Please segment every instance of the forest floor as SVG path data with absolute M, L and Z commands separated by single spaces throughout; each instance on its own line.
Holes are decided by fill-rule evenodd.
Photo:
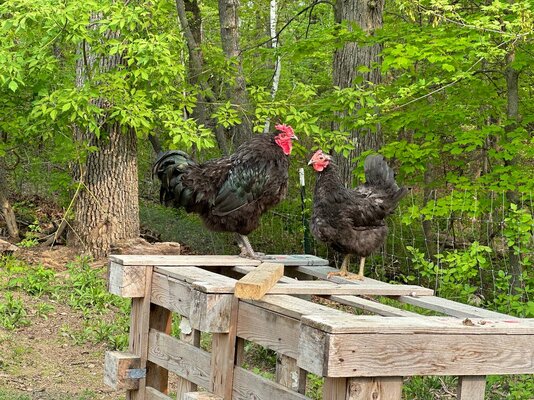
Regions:
M 115 400 L 124 398 L 124 391 L 115 392 L 103 384 L 103 363 L 106 344 L 77 343 L 66 328 L 81 326 L 84 313 L 72 309 L 69 305 L 50 299 L 45 299 L 18 292 L 16 297 L 22 301 L 31 321 L 30 325 L 11 330 L 0 329 L 0 389 L 0 399 L 33 400 L 88 400 L 96 399 Z M 60 245 L 56 250 L 24 249 L 17 253 L 17 257 L 35 265 L 39 264 L 55 270 L 61 275 L 65 273 L 65 265 L 75 259 L 76 251 Z M 45 315 L 39 316 L 43 301 L 54 309 Z

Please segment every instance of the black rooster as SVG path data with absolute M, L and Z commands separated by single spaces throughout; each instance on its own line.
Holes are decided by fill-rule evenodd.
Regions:
M 407 188 L 399 188 L 395 181 L 393 171 L 384 160 L 382 156 L 367 156 L 364 165 L 366 183 L 353 189 L 346 189 L 340 180 L 336 165 L 332 163 L 332 158 L 318 149 L 309 162 L 318 173 L 314 194 L 314 201 L 311 222 L 311 230 L 315 237 L 329 245 L 335 250 L 345 254 L 340 271 L 329 275 L 339 275 L 352 279 L 363 279 L 365 259 L 384 242 L 388 230 L 384 218 L 392 213 L 400 200 L 407 194 Z M 360 259 L 360 266 L 358 275 L 349 275 L 348 270 L 351 254 L 359 255 Z
M 258 227 L 261 214 L 281 201 L 287 194 L 289 161 L 287 156 L 291 153 L 292 139 L 296 139 L 293 129 L 286 125 L 276 125 L 277 133 L 257 135 L 241 145 L 233 155 L 197 164 L 186 153 L 176 150 L 167 151 L 160 156 L 153 167 L 153 173 L 161 180 L 160 201 L 167 205 L 171 204 L 177 207 L 184 207 L 186 211 L 199 214 L 207 228 L 214 231 L 236 232 L 241 255 L 256 256 L 246 235 Z

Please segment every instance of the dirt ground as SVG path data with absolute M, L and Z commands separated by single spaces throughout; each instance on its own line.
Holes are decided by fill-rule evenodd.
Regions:
M 37 307 L 41 300 L 23 293 L 17 292 L 29 311 L 30 326 L 11 331 L 0 329 L 0 388 L 23 392 L 35 400 L 61 400 L 76 396 L 84 396 L 89 399 L 115 400 L 124 398 L 124 391 L 115 392 L 103 384 L 103 365 L 105 346 L 90 344 L 76 345 L 65 330 L 66 327 L 74 327 L 82 324 L 81 314 L 73 311 L 69 306 L 51 300 L 47 300 L 55 309 L 44 317 L 38 315 Z M 60 246 L 55 250 L 23 249 L 16 255 L 33 264 L 40 264 L 58 271 L 64 270 L 66 263 L 75 259 L 76 250 Z

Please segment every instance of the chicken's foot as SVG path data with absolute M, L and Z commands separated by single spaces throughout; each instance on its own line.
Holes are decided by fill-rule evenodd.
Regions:
M 363 280 L 363 269 L 365 258 L 361 256 L 360 263 L 360 269 L 358 274 L 349 273 L 348 268 L 350 264 L 350 254 L 345 255 L 345 256 L 341 266 L 340 271 L 333 272 L 327 273 L 327 278 L 331 278 L 333 276 L 339 276 L 345 279 L 354 280 Z
M 264 253 L 254 252 L 254 251 L 247 236 L 246 235 L 236 234 L 237 243 L 241 250 L 240 256 L 243 257 L 247 258 L 258 259 L 265 255 Z

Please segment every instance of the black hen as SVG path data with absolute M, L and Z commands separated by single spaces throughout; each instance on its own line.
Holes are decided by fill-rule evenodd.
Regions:
M 187 212 L 193 212 L 199 214 L 207 228 L 214 231 L 235 232 L 238 236 L 238 243 L 241 249 L 241 254 L 256 257 L 246 236 L 258 227 L 261 215 L 284 198 L 287 193 L 289 161 L 287 156 L 291 153 L 293 139 L 297 139 L 291 127 L 284 125 L 276 125 L 278 132 L 254 136 L 250 140 L 238 147 L 235 153 L 229 156 L 197 164 L 185 152 L 174 150 L 163 153 L 156 162 L 152 172 L 161 180 L 160 201 L 165 204 L 185 208 Z
M 407 188 L 400 188 L 395 181 L 393 171 L 384 160 L 382 156 L 367 156 L 364 165 L 366 183 L 353 189 L 346 189 L 340 180 L 336 165 L 332 163 L 330 156 L 319 150 L 312 157 L 309 162 L 318 173 L 314 194 L 314 201 L 311 222 L 311 230 L 315 237 L 329 245 L 335 250 L 345 254 L 340 272 L 330 275 L 339 275 L 357 279 L 363 279 L 365 258 L 382 245 L 386 237 L 388 229 L 384 219 L 393 212 L 398 203 L 407 193 Z M 349 275 L 347 271 L 351 253 L 360 256 L 360 268 L 358 276 Z

